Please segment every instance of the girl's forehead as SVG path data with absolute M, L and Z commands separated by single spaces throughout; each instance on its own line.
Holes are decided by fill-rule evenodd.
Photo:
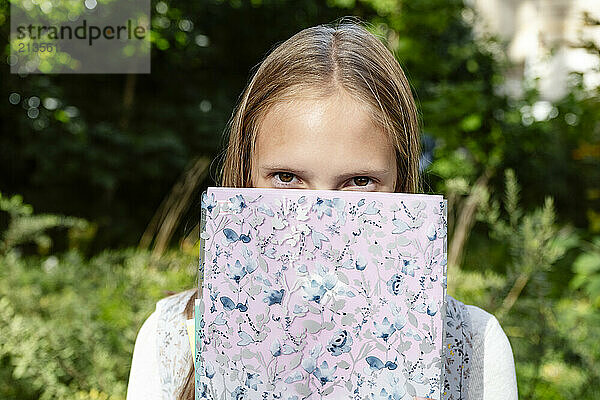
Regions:
M 258 131 L 257 140 L 268 141 L 285 141 L 288 145 L 291 141 L 306 140 L 333 139 L 343 142 L 358 141 L 362 143 L 375 140 L 387 139 L 388 135 L 373 123 L 371 111 L 368 105 L 348 95 L 341 94 L 322 98 L 298 98 L 274 104 L 262 118 Z
M 300 166 L 310 167 L 318 165 L 335 167 L 341 165 L 374 165 L 380 168 L 395 164 L 394 151 L 387 134 L 372 122 L 370 111 L 368 107 L 349 96 L 332 96 L 324 99 L 299 99 L 274 106 L 264 117 L 258 131 L 253 159 L 260 164 L 271 164 L 283 161 Z
M 295 93 L 286 95 L 270 107 L 267 114 L 274 118 L 283 113 L 296 112 L 309 112 L 319 110 L 323 112 L 341 110 L 350 110 L 368 113 L 369 107 L 366 102 L 350 94 L 345 89 L 338 89 L 328 95 L 320 95 L 316 93 L 309 92 L 306 88 Z

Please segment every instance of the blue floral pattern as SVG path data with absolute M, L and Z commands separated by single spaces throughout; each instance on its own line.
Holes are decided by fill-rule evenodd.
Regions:
M 468 391 L 467 389 L 471 374 L 471 359 L 473 352 L 473 332 L 469 315 L 464 304 L 456 300 L 447 295 L 446 308 L 444 349 L 445 355 L 445 362 L 444 385 L 442 395 L 442 399 L 447 400 L 469 400 Z
M 416 396 L 440 399 L 446 382 L 442 374 L 444 362 L 444 328 L 446 253 L 446 209 L 442 196 L 377 193 L 234 188 L 209 188 L 201 201 L 206 220 L 202 235 L 203 292 L 198 310 L 201 316 L 200 328 L 197 332 L 197 398 L 216 399 L 277 399 L 291 400 L 329 398 L 404 400 Z

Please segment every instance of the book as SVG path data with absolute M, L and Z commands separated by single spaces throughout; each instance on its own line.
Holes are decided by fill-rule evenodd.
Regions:
M 195 306 L 195 345 L 196 399 L 209 399 L 411 399 L 415 396 L 440 399 L 443 380 L 443 349 L 446 278 L 446 203 L 441 195 L 321 190 L 241 188 L 208 188 L 202 196 L 202 213 L 200 255 L 200 297 Z

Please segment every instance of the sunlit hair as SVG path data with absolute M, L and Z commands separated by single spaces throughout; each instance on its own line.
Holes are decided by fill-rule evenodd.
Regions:
M 251 160 L 256 137 L 263 119 L 273 105 L 300 98 L 324 99 L 338 95 L 344 91 L 358 101 L 368 105 L 373 123 L 387 134 L 395 149 L 397 169 L 396 192 L 414 193 L 420 189 L 419 178 L 420 143 L 417 111 L 409 84 L 398 62 L 378 37 L 368 31 L 364 23 L 356 18 L 345 17 L 332 24 L 325 24 L 304 29 L 274 48 L 259 65 L 245 89 L 227 126 L 228 140 L 220 173 L 220 185 L 230 187 L 252 187 Z M 194 371 L 192 363 L 178 397 L 179 400 L 194 400 Z M 187 318 L 193 318 L 193 295 L 185 310 Z
M 261 122 L 272 106 L 297 98 L 325 99 L 345 91 L 358 101 L 369 106 L 372 122 L 387 134 L 395 149 L 397 169 L 396 192 L 415 192 L 419 190 L 419 167 L 420 145 L 417 112 L 409 84 L 398 62 L 390 51 L 379 39 L 356 20 L 344 18 L 334 24 L 326 24 L 304 29 L 274 48 L 259 65 L 245 89 L 227 126 L 228 139 L 220 176 L 220 185 L 230 187 L 252 187 L 251 158 Z

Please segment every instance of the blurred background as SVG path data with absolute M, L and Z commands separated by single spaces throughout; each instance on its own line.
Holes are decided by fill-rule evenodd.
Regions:
M 8 73 L 9 0 L 0 0 L 0 34 L 4 43 L 0 89 L 0 399 L 124 399 L 134 342 L 138 329 L 162 296 L 192 287 L 196 280 L 199 196 L 204 187 L 214 184 L 225 126 L 252 70 L 272 47 L 304 28 L 352 14 L 372 24 L 370 29 L 384 40 L 406 71 L 421 113 L 424 151 L 421 162 L 425 192 L 444 194 L 449 200 L 449 293 L 463 302 L 480 306 L 498 317 L 514 349 L 520 399 L 600 399 L 600 2 L 580 0 L 250 0 L 152 1 L 152 73 L 148 75 L 17 75 Z

